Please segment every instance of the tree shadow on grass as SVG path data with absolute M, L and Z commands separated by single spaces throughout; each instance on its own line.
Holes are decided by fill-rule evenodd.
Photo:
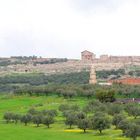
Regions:
M 102 133 L 98 132 L 93 132 L 94 136 L 102 136 L 109 135 L 107 133 L 103 132 Z

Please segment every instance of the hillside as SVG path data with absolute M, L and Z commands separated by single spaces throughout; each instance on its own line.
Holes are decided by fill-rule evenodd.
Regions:
M 89 82 L 89 71 L 82 71 L 80 72 L 62 73 L 49 75 L 42 73 L 17 73 L 9 74 L 4 76 L 0 76 L 0 92 L 12 92 L 16 89 L 20 87 L 27 86 L 36 86 L 54 84 L 60 84 L 58 85 L 65 84 L 88 84 Z M 123 77 L 124 75 L 137 76 L 138 78 L 139 74 L 139 71 L 133 71 L 135 70 L 127 71 L 123 69 L 119 69 L 117 70 L 104 70 L 96 71 L 96 74 L 98 82 L 102 81 L 102 82 L 106 81 L 110 79 L 117 79 Z
M 132 62 L 126 62 L 126 63 L 118 61 L 119 62 L 93 62 L 89 61 L 89 62 L 81 60 L 70 59 L 62 58 L 45 58 L 27 57 L 12 57 L 10 58 L 6 58 L 0 59 L 0 75 L 3 75 L 15 73 L 43 73 L 47 75 L 57 74 L 70 73 L 85 71 L 90 71 L 91 64 L 92 65 L 94 65 L 96 69 L 96 71 L 106 70 L 110 70 L 115 69 L 113 70 L 120 69 L 125 69 L 130 67 L 131 69 L 135 68 L 135 70 L 140 67 L 140 63 L 139 62 L 135 62 L 131 63 Z
M 75 125 L 71 131 L 64 123 L 64 118 L 63 118 L 61 113 L 59 111 L 59 115 L 55 118 L 55 124 L 52 124 L 50 128 L 49 129 L 44 125 L 40 125 L 40 127 L 36 127 L 36 125 L 31 123 L 26 126 L 25 126 L 19 122 L 16 124 L 12 123 L 6 124 L 4 120 L 3 119 L 3 114 L 8 110 L 12 111 L 17 113 L 24 114 L 30 109 L 33 107 L 38 110 L 49 109 L 58 109 L 59 105 L 64 104 L 76 104 L 82 107 L 88 103 L 88 100 L 83 98 L 76 99 L 72 101 L 73 100 L 67 100 L 60 97 L 51 96 L 49 97 L 24 97 L 26 96 L 18 97 L 5 97 L 5 98 L 1 96 L 0 98 L 0 102 L 2 103 L 0 110 L 0 121 L 1 119 L 0 128 L 0 135 L 2 140 L 23 140 L 27 139 L 34 140 L 40 140 L 45 139 L 50 140 L 60 140 L 64 139 L 69 140 L 87 140 L 85 139 L 91 140 L 95 139 L 96 140 L 103 140 L 101 139 L 108 140 L 112 140 L 112 138 L 115 140 L 121 139 L 125 140 L 129 140 L 129 138 L 122 137 L 121 134 L 121 130 L 116 130 L 112 128 L 104 131 L 104 135 L 100 136 L 99 135 L 98 131 L 88 130 L 87 134 L 83 134 L 83 130 L 78 129 Z M 39 104 L 43 104 L 40 107 Z

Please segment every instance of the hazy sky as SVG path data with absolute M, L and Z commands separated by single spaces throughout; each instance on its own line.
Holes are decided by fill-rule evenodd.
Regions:
M 0 0 L 0 56 L 30 55 L 34 55 L 48 57 L 57 57 L 80 58 L 80 52 L 86 49 L 95 53 L 98 55 L 102 54 L 123 55 L 140 55 L 140 0 Z

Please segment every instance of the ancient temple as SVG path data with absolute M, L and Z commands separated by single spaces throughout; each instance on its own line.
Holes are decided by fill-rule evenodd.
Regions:
M 96 55 L 93 53 L 86 50 L 82 52 L 81 53 L 81 57 L 82 61 L 89 62 L 89 61 L 93 61 L 95 59 Z
M 90 75 L 89 84 L 96 84 L 97 83 L 96 74 L 95 68 L 92 64 L 91 66 Z

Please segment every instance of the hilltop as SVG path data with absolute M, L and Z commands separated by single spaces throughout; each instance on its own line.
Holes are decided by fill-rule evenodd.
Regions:
M 30 57 L 24 56 L 18 56 L 7 58 L 0 58 L 0 74 L 3 75 L 13 73 L 44 73 L 48 75 L 57 74 L 69 73 L 76 72 L 86 71 L 90 71 L 91 64 L 92 65 L 94 65 L 96 69 L 96 71 L 106 70 L 110 70 L 115 69 L 113 70 L 121 69 L 125 69 L 129 71 L 131 69 L 139 69 L 140 65 L 140 57 L 138 56 L 115 56 L 101 55 L 100 58 L 96 58 L 96 55 L 91 52 L 87 51 L 83 51 L 81 54 L 81 59 L 77 59 L 57 58 L 45 58 L 33 56 L 28 56 Z

